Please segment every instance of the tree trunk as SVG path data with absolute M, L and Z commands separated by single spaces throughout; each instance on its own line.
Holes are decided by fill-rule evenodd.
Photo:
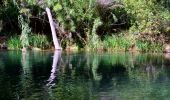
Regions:
M 49 8 L 47 6 L 46 10 L 50 24 L 52 35 L 54 45 L 56 50 L 61 50 L 62 48 L 60 46 L 57 38 L 55 29 L 54 24 L 51 13 Z

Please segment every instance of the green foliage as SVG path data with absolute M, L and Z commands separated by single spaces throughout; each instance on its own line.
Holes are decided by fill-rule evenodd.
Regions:
M 17 33 L 18 27 L 17 22 L 18 24 L 18 17 L 19 13 L 17 7 L 14 5 L 13 0 L 1 0 L 0 3 L 0 21 L 2 21 L 2 32 L 1 34 L 7 35 L 3 33 Z
M 170 10 L 170 1 L 168 0 L 156 0 L 157 2 L 169 10 Z
M 39 1 L 35 0 L 27 0 L 26 2 L 31 5 L 34 5 Z
M 26 23 L 21 15 L 20 15 L 18 19 L 19 19 L 20 24 L 22 32 L 21 33 L 21 38 L 20 36 L 21 43 L 23 48 L 27 48 L 29 45 L 29 43 L 28 34 L 31 33 L 31 30 L 27 22 Z
M 22 47 L 26 48 L 31 46 L 45 49 L 50 47 L 50 44 L 45 36 L 35 35 L 30 35 L 30 33 L 33 33 L 39 28 L 35 29 L 31 28 L 31 25 L 33 25 L 35 20 L 41 23 L 45 23 L 45 20 L 41 18 L 45 18 L 44 7 L 49 7 L 52 11 L 54 20 L 59 22 L 58 36 L 61 41 L 61 44 L 66 48 L 76 44 L 80 48 L 86 47 L 93 49 L 99 49 L 103 48 L 105 49 L 112 48 L 120 50 L 127 50 L 133 44 L 138 45 L 138 48 L 142 51 L 147 51 L 147 52 L 151 49 L 157 52 L 162 50 L 162 45 L 166 43 L 170 36 L 170 19 L 169 0 L 148 0 L 150 1 L 142 0 L 95 0 L 38 0 L 3 0 L 0 5 L 0 21 L 3 25 L 2 30 L 8 30 L 8 25 L 10 30 L 16 29 L 19 34 L 21 29 L 21 41 Z M 123 32 L 123 30 L 127 32 L 120 35 L 118 34 Z M 125 35 L 133 34 L 131 37 Z M 139 40 L 141 42 L 135 42 Z M 47 25 L 42 25 L 43 27 Z M 31 39 L 28 37 L 31 36 Z M 106 3 L 110 2 L 110 4 Z
M 129 14 L 131 14 L 131 22 L 134 28 L 135 27 L 137 28 L 139 32 L 150 32 L 151 30 L 151 26 L 155 23 L 156 19 L 158 16 L 157 9 L 160 9 L 158 8 L 157 7 L 153 1 L 153 0 L 148 1 L 140 0 L 124 0 L 124 4 L 126 9 Z
M 33 48 L 48 49 L 50 47 L 50 43 L 47 37 L 48 36 L 37 34 L 30 34 L 28 37 L 29 43 L 29 47 L 30 49 Z M 9 49 L 15 50 L 16 48 L 18 50 L 22 48 L 23 47 L 22 42 L 23 41 L 21 41 L 19 36 L 12 36 L 14 37 L 10 37 L 7 42 L 8 48 Z
M 81 48 L 88 44 L 89 40 L 89 35 L 92 34 L 92 30 L 94 21 L 97 17 L 95 12 L 95 8 L 94 3 L 95 5 L 95 0 L 63 0 L 57 0 L 54 4 L 53 9 L 55 12 L 57 21 L 61 24 L 60 25 L 62 31 L 60 31 L 60 34 L 64 34 L 66 35 L 71 32 L 74 33 L 73 41 L 72 42 L 76 43 L 79 47 L 80 48 Z M 68 38 L 65 38 L 65 42 L 70 41 Z
M 33 34 L 29 35 L 29 42 L 30 46 L 39 48 L 44 49 L 46 49 L 50 47 L 50 43 L 47 37 L 48 36 L 37 34 Z
M 163 51 L 163 44 L 152 43 L 145 41 L 146 42 L 139 41 L 138 40 L 137 45 L 140 51 L 145 52 L 159 52 Z
M 163 42 L 149 42 L 152 40 L 147 41 L 145 40 L 141 40 L 136 37 L 133 35 L 127 35 L 123 36 L 121 35 L 117 36 L 113 35 L 113 36 L 106 37 L 103 42 L 103 46 L 105 50 L 107 50 L 112 49 L 110 50 L 126 51 L 134 48 L 131 48 L 132 45 L 134 45 L 136 46 L 136 50 L 138 50 L 142 52 L 162 52 L 163 50 Z
M 156 0 L 151 0 L 147 1 L 143 0 L 124 0 L 124 2 L 123 2 L 127 12 L 131 15 L 131 21 L 132 27 L 130 28 L 130 32 L 133 33 L 139 33 L 137 34 L 143 33 L 156 34 L 160 34 L 162 33 L 161 29 L 162 28 L 160 27 L 164 25 L 164 21 L 168 21 L 169 20 L 169 16 L 170 12 L 169 12 L 164 8 L 158 4 L 157 4 Z
M 107 49 L 119 50 L 123 51 L 121 50 L 126 51 L 127 51 L 129 47 L 133 44 L 135 40 L 133 40 L 133 38 L 122 36 L 118 36 L 112 35 L 114 36 L 105 37 L 104 42 L 103 40 L 104 49 L 108 50 Z
M 90 1 L 84 0 L 66 0 L 64 1 L 58 0 L 56 4 L 54 5 L 53 9 L 55 12 L 57 16 L 57 18 L 56 18 L 59 22 L 61 25 L 65 30 L 74 31 L 81 29 L 85 26 L 87 29 L 87 26 L 93 23 L 94 9 L 94 7 L 92 7 L 92 4 L 94 4 L 94 0 L 88 0 Z M 79 25 L 82 24 L 81 26 Z M 93 22 L 90 22 L 91 21 Z
M 112 2 L 111 0 L 99 0 L 97 1 L 102 2 L 98 4 L 96 8 L 97 16 L 99 16 L 103 24 L 99 27 L 98 28 L 97 32 L 100 37 L 101 35 L 101 38 L 105 37 L 105 35 L 116 34 L 116 33 L 120 33 L 120 31 L 128 29 L 130 26 L 130 18 L 125 8 L 121 2 L 119 1 L 121 0 L 116 0 Z M 110 2 L 110 4 L 102 4 L 105 2 Z
M 157 0 L 151 0 L 147 1 L 143 0 L 124 0 L 123 2 L 126 9 L 127 13 L 131 15 L 131 27 L 128 32 L 139 36 L 138 39 L 139 42 L 135 43 L 138 44 L 138 47 L 141 51 L 148 52 L 150 51 L 159 52 L 163 50 L 163 44 L 165 44 L 167 40 L 166 36 L 168 36 L 169 32 L 169 26 L 170 18 L 169 16 L 170 12 L 160 5 Z
M 87 46 L 93 49 L 95 49 L 100 48 L 101 44 L 101 41 L 99 37 L 96 33 L 97 28 L 103 23 L 101 22 L 100 18 L 96 18 L 93 25 L 92 32 L 90 35 L 91 36 L 87 36 L 89 37 L 88 44 Z
M 11 50 L 17 49 L 18 50 L 22 48 L 21 42 L 19 36 L 13 36 L 15 37 L 10 37 L 7 42 L 8 49 L 13 49 Z

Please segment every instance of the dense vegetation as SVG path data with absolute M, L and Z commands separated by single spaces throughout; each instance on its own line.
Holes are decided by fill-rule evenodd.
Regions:
M 83 48 L 88 50 L 92 49 L 97 50 L 118 50 L 125 51 L 129 50 L 134 51 L 138 50 L 146 52 L 162 52 L 164 48 L 170 41 L 170 4 L 169 0 L 109 0 L 4 0 L 0 2 L 0 36 L 9 37 L 5 41 L 9 49 L 19 49 L 24 47 L 29 48 L 35 48 L 48 49 L 53 47 L 52 42 L 51 33 L 46 13 L 44 8 L 49 7 L 52 11 L 53 16 L 55 23 L 60 26 L 57 30 L 57 34 L 61 45 L 64 49 Z M 1 45 L 5 44 L 4 43 L 1 38 Z

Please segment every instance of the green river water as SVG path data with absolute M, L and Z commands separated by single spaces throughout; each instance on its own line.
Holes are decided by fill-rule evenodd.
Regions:
M 0 51 L 0 100 L 170 100 L 170 54 L 154 54 L 126 53 L 109 53 L 81 52 L 73 53 L 54 51 L 56 52 L 43 52 L 29 51 L 25 52 L 15 51 Z

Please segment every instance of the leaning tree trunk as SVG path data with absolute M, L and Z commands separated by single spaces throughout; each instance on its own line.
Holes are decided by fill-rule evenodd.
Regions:
M 52 36 L 54 44 L 56 50 L 61 50 L 61 47 L 60 46 L 57 38 L 55 29 L 54 24 L 51 13 L 49 8 L 46 8 L 46 10 L 49 20 L 51 28 Z

